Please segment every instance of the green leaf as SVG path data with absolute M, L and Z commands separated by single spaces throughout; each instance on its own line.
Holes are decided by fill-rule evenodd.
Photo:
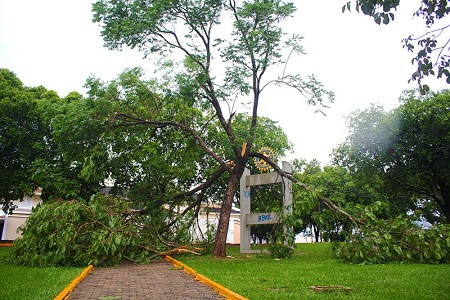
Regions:
M 402 254 L 403 251 L 402 251 L 401 247 L 397 246 L 399 245 L 395 245 L 393 246 L 394 250 L 398 253 L 396 254 Z

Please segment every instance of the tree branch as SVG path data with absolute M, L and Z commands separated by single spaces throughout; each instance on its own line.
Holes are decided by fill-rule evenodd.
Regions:
M 192 135 L 197 142 L 200 147 L 209 155 L 214 159 L 224 168 L 231 171 L 231 168 L 225 164 L 227 163 L 211 149 L 207 145 L 206 143 L 195 130 L 188 126 L 183 124 L 172 121 L 163 121 L 149 120 L 145 120 L 128 115 L 124 114 L 115 114 L 115 119 L 121 120 L 124 122 L 114 125 L 117 127 L 122 127 L 140 125 L 145 125 L 156 128 L 173 127 L 178 128 Z
M 193 208 L 201 203 L 202 198 L 203 200 L 203 195 L 209 187 L 211 187 L 214 182 L 226 171 L 224 168 L 220 168 L 215 172 L 203 183 L 187 192 L 180 193 L 171 198 L 173 200 L 185 198 L 191 196 L 197 192 L 201 191 L 201 196 L 197 198 L 198 199 L 191 204 L 179 215 L 173 220 L 164 226 L 165 229 L 169 228 L 174 224 L 182 217 Z
M 314 193 L 315 189 L 308 185 L 301 182 L 291 174 L 285 172 L 276 164 L 269 158 L 262 154 L 257 152 L 252 152 L 248 155 L 251 157 L 257 157 L 262 159 L 272 167 L 279 175 L 284 177 L 299 185 L 303 188 Z M 342 215 L 350 220 L 357 225 L 365 225 L 365 223 L 361 220 L 352 216 L 340 208 L 329 199 L 323 197 L 319 200 L 321 200 L 334 212 Z

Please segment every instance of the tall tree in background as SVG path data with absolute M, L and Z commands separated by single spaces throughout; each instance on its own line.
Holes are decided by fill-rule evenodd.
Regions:
M 412 34 L 402 40 L 404 47 L 409 51 L 416 53 L 412 61 L 417 67 L 410 80 L 417 80 L 423 93 L 430 90 L 429 86 L 421 83 L 425 76 L 434 75 L 438 78 L 446 78 L 446 82 L 450 84 L 450 57 L 449 53 L 450 47 L 450 26 L 447 17 L 450 12 L 450 5 L 448 0 L 422 0 L 420 6 L 414 14 L 415 17 L 422 17 L 425 23 L 426 31 L 417 35 Z M 360 11 L 367 15 L 372 17 L 377 24 L 388 24 L 393 21 L 395 16 L 393 11 L 400 5 L 400 0 L 356 0 L 354 4 L 358 12 Z M 353 1 L 349 1 L 343 6 L 342 11 L 351 9 Z
M 349 119 L 350 134 L 345 143 L 341 145 L 335 153 L 335 162 L 339 165 L 344 166 L 353 173 L 371 180 L 382 180 L 389 191 L 408 196 L 411 201 L 429 217 L 436 218 L 436 214 L 445 222 L 450 222 L 450 170 L 448 162 L 450 158 L 450 94 L 448 90 L 440 93 L 434 93 L 423 96 L 418 95 L 412 91 L 406 93 L 401 99 L 402 104 L 396 109 L 386 113 L 381 107 L 373 106 L 369 109 L 355 112 Z
M 56 95 L 42 88 L 31 89 L 24 86 L 14 73 L 6 69 L 0 69 L 0 151 L 1 155 L 0 174 L 0 202 L 4 211 L 12 209 L 12 200 L 22 199 L 25 194 L 31 195 L 35 187 L 35 183 L 31 179 L 32 172 L 31 165 L 36 159 L 48 157 L 49 148 L 47 143 L 49 134 L 46 124 L 39 108 L 40 102 L 40 98 L 51 97 Z
M 43 199 L 53 198 L 70 200 L 75 199 L 82 199 L 86 202 L 94 194 L 100 191 L 108 172 L 105 168 L 105 163 L 109 160 L 107 151 L 109 143 L 105 138 L 108 132 L 108 122 L 107 112 L 102 112 L 99 104 L 94 103 L 77 92 L 71 92 L 65 98 L 45 99 L 41 105 L 41 112 L 51 134 L 49 138 L 53 152 L 49 159 L 38 159 L 32 165 L 33 174 L 32 179 L 43 188 Z M 95 164 L 95 168 L 91 167 Z
M 182 76 L 175 81 L 175 85 L 167 89 L 165 97 L 177 91 L 185 103 L 184 110 L 189 107 L 200 108 L 206 120 L 216 119 L 220 131 L 224 133 L 233 154 L 229 157 L 220 156 L 220 148 L 209 140 L 204 128 L 208 121 L 202 124 L 193 122 L 191 114 L 185 114 L 185 120 L 176 120 L 160 114 L 156 101 L 149 105 L 145 119 L 138 114 L 125 114 L 118 112 L 115 117 L 116 124 L 129 125 L 145 125 L 159 129 L 172 128 L 194 139 L 199 147 L 215 161 L 219 169 L 195 189 L 200 192 L 220 172 L 226 172 L 229 176 L 223 199 L 215 241 L 214 255 L 221 257 L 226 255 L 226 238 L 231 208 L 240 178 L 250 157 L 260 155 L 253 151 L 255 134 L 258 126 L 258 110 L 261 93 L 270 82 L 289 86 L 294 88 L 304 95 L 311 104 L 323 104 L 327 97 L 332 101 L 333 95 L 322 88 L 312 75 L 305 81 L 298 75 L 269 76 L 269 67 L 279 63 L 287 63 L 282 59 L 283 33 L 279 24 L 295 11 L 294 4 L 271 0 L 256 1 L 184 0 L 171 1 L 103 0 L 93 4 L 94 20 L 102 25 L 102 35 L 107 47 L 111 49 L 119 49 L 125 45 L 132 48 L 136 47 L 147 56 L 156 54 L 167 55 L 175 51 L 183 56 L 184 66 Z M 250 96 L 245 98 L 250 108 L 251 121 L 247 126 L 244 137 L 238 137 L 233 126 L 233 118 L 236 112 L 233 104 L 239 96 Z M 298 36 L 294 36 L 286 43 L 294 52 L 302 53 Z
M 294 198 L 298 218 L 302 221 L 300 225 L 295 228 L 296 231 L 310 234 L 314 237 L 316 242 L 322 241 L 341 240 L 352 229 L 352 221 L 347 217 L 331 209 L 322 199 L 330 199 L 341 209 L 353 216 L 359 215 L 362 209 L 367 207 L 378 201 L 384 202 L 383 209 L 381 217 L 386 218 L 398 216 L 395 206 L 388 202 L 387 195 L 380 190 L 380 187 L 374 179 L 369 184 L 359 178 L 342 166 L 329 166 L 321 167 L 319 162 L 316 159 L 309 162 L 302 160 L 294 160 L 294 176 L 298 181 L 308 185 L 310 190 L 306 189 L 294 184 Z
M 94 153 L 100 153 L 94 148 L 104 144 L 100 133 L 109 130 L 107 121 L 110 114 L 103 113 L 104 117 L 102 126 L 102 120 L 96 117 L 100 114 L 98 109 L 94 110 L 79 93 L 73 92 L 62 99 L 54 91 L 50 91 L 43 87 L 25 87 L 15 74 L 6 69 L 0 69 L 0 150 L 2 162 L 0 169 L 0 198 L 4 212 L 14 208 L 11 201 L 21 199 L 26 195 L 30 195 L 38 187 L 43 189 L 42 198 L 77 199 L 81 198 L 87 200 L 93 194 L 99 191 L 99 186 L 104 179 L 107 172 L 97 164 L 98 172 L 93 177 L 88 171 Z M 104 155 L 97 161 L 103 161 L 108 151 L 104 150 Z

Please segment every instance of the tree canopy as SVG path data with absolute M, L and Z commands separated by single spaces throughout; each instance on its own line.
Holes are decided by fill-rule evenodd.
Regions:
M 39 158 L 45 158 L 49 156 L 49 144 L 45 142 L 48 141 L 49 132 L 39 107 L 42 98 L 50 98 L 57 97 L 54 92 L 47 91 L 46 89 L 41 87 L 32 89 L 25 87 L 18 77 L 12 72 L 6 69 L 0 69 L 0 151 L 1 155 L 0 178 L 0 202 L 4 211 L 7 211 L 13 208 L 11 201 L 23 198 L 24 194 L 31 194 L 36 186 L 31 178 L 32 174 L 31 166 L 34 161 Z
M 345 143 L 341 144 L 335 153 L 335 162 L 370 182 L 382 181 L 391 195 L 397 197 L 396 201 L 400 201 L 404 198 L 410 199 L 409 207 L 414 210 L 421 209 L 424 215 L 433 220 L 440 217 L 448 223 L 450 219 L 449 203 L 450 171 L 448 163 L 450 156 L 450 116 L 449 112 L 450 102 L 450 94 L 448 90 L 438 93 L 434 93 L 423 96 L 417 95 L 414 91 L 406 92 L 401 99 L 401 106 L 387 113 L 378 105 L 362 111 L 357 111 L 349 117 L 350 134 Z

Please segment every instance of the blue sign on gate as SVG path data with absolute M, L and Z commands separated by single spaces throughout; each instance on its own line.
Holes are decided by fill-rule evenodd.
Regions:
M 258 222 L 261 222 L 268 221 L 272 220 L 272 215 L 270 214 L 262 214 L 264 215 L 259 215 L 258 218 Z

